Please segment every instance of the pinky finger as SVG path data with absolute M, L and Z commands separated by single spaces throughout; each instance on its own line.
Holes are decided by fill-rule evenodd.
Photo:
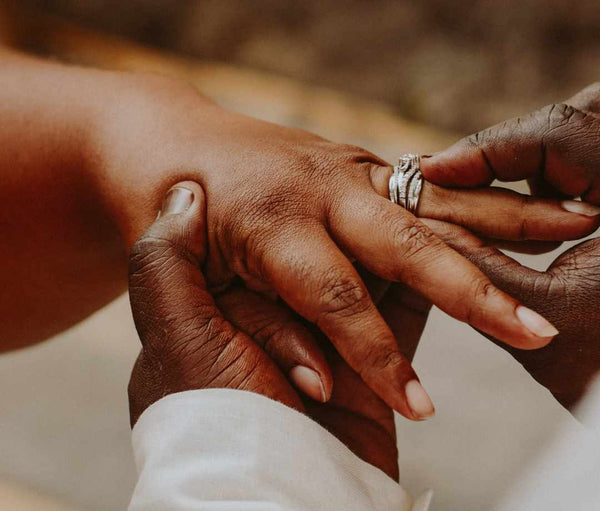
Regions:
M 330 368 L 316 340 L 292 312 L 280 304 L 245 288 L 240 287 L 229 290 L 218 297 L 216 301 L 224 316 L 232 323 L 256 342 L 285 373 L 298 389 L 316 401 L 327 402 L 331 396 L 333 385 L 333 379 Z

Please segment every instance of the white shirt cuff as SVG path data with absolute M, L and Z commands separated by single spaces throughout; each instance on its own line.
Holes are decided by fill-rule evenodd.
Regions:
M 414 504 L 404 489 L 380 470 L 356 457 L 347 447 L 315 422 L 295 410 L 257 394 L 225 389 L 194 390 L 167 396 L 148 408 L 140 418 L 133 431 L 133 446 L 139 477 L 129 511 L 189 511 L 193 510 L 246 511 L 311 511 L 325 509 L 332 511 L 427 511 L 432 492 L 425 492 Z

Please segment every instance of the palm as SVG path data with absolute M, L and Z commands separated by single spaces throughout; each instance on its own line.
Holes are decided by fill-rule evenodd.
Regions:
M 595 375 L 600 369 L 600 332 L 598 328 L 600 321 L 600 238 L 580 244 L 569 250 L 557 258 L 545 274 L 538 274 L 535 280 L 528 280 L 514 296 L 521 296 L 524 302 L 540 312 L 558 327 L 560 334 L 547 346 L 539 350 L 529 352 L 509 349 L 510 353 L 525 367 L 536 380 L 550 390 L 559 402 L 569 408 L 578 401 Z M 496 280 L 502 286 L 515 288 L 514 283 L 499 275 Z
M 536 380 L 548 389 L 563 406 L 570 408 L 581 398 L 592 379 L 600 370 L 600 280 L 600 238 L 584 242 L 560 255 L 545 272 L 538 272 L 523 266 L 486 244 L 464 229 L 437 222 L 430 224 L 444 240 L 480 267 L 497 286 L 540 313 L 555 325 L 560 333 L 546 347 L 532 351 L 524 351 L 508 347 L 492 338 L 494 342 L 511 353 Z

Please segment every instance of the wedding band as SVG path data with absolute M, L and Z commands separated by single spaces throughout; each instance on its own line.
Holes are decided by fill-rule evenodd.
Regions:
M 392 175 L 389 180 L 389 197 L 392 202 L 400 205 L 410 212 L 415 215 L 417 210 L 423 183 L 423 177 L 420 168 L 420 156 L 415 154 L 405 154 L 400 157 L 398 164 L 394 168 Z

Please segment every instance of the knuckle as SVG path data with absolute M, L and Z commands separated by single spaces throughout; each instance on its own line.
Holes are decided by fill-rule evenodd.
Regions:
M 532 196 L 521 195 L 516 197 L 518 206 L 514 237 L 518 240 L 525 240 L 529 239 L 528 232 L 529 234 L 529 228 L 528 219 L 530 215 L 530 211 L 534 203 Z
M 164 268 L 168 267 L 181 259 L 188 261 L 194 259 L 192 254 L 187 250 L 167 238 L 159 237 L 151 235 L 145 235 L 135 242 L 130 252 L 129 263 L 129 267 L 130 283 L 144 280 L 150 276 L 159 276 Z
M 393 238 L 398 245 L 401 252 L 404 258 L 413 260 L 419 258 L 421 253 L 433 245 L 437 245 L 441 243 L 434 233 L 428 229 L 420 222 L 412 220 L 408 222 L 397 222 L 393 233 Z
M 590 119 L 586 113 L 581 111 L 574 107 L 565 103 L 550 104 L 539 112 L 545 117 L 545 128 L 543 131 L 543 139 L 546 144 L 561 146 L 573 139 L 574 135 L 585 135 L 579 132 L 581 126 L 586 120 Z
M 471 292 L 471 296 L 473 297 L 475 302 L 480 303 L 486 301 L 498 292 L 497 288 L 496 288 L 492 282 L 486 279 L 481 279 L 476 281 Z
M 485 131 L 476 132 L 466 137 L 466 142 L 470 145 L 476 148 L 480 148 L 483 144 L 483 143 L 486 138 L 486 131 L 484 130 Z
M 507 123 L 495 126 L 473 134 L 467 137 L 466 142 L 467 146 L 471 146 L 476 152 L 478 152 L 484 165 L 492 175 L 495 174 L 490 153 L 490 149 L 498 145 L 497 143 L 501 141 L 502 133 L 505 132 Z
M 500 293 L 500 292 L 492 282 L 486 279 L 477 279 L 468 290 L 465 299 L 466 302 L 472 304 L 466 308 L 466 316 L 464 319 L 468 324 L 478 323 L 480 318 L 485 312 L 487 308 L 487 302 L 494 296 Z
M 551 129 L 568 123 L 573 117 L 577 111 L 575 108 L 565 103 L 555 103 L 557 104 L 552 104 L 545 108 L 547 114 L 547 118 L 548 128 Z
M 290 326 L 290 321 L 284 321 L 272 318 L 267 318 L 256 323 L 250 326 L 248 332 L 251 338 L 261 346 L 267 353 L 272 354 L 281 343 L 287 340 Z
M 337 147 L 338 151 L 341 156 L 342 161 L 352 164 L 361 164 L 365 163 L 378 164 L 384 163 L 381 159 L 371 152 L 359 146 L 351 144 L 338 144 Z
M 597 115 L 579 109 L 564 103 L 550 105 L 541 111 L 545 117 L 545 125 L 541 127 L 543 146 L 559 155 L 562 160 L 578 167 L 590 169 L 597 165 L 598 160 L 593 150 L 597 147 L 598 133 L 600 129 L 600 121 Z M 582 190 L 578 190 L 574 195 L 579 195 Z
M 339 275 L 339 272 L 333 271 L 326 279 L 319 292 L 319 302 L 321 306 L 321 315 L 334 315 L 342 317 L 350 317 L 356 314 L 361 314 L 367 311 L 370 306 L 370 299 L 367 291 L 360 281 L 349 276 Z
M 388 372 L 393 372 L 397 374 L 403 374 L 411 370 L 410 365 L 406 359 L 399 354 L 399 352 L 392 347 L 386 344 L 374 349 L 372 348 L 368 351 L 365 357 L 363 366 L 360 372 L 362 377 L 365 373 L 374 371 L 379 372 L 385 371 Z M 390 340 L 390 344 L 395 341 Z
M 506 122 L 492 126 L 480 131 L 473 133 L 465 138 L 466 144 L 478 151 L 484 151 L 484 155 L 487 147 L 493 146 L 507 128 L 513 122 L 507 121 Z

